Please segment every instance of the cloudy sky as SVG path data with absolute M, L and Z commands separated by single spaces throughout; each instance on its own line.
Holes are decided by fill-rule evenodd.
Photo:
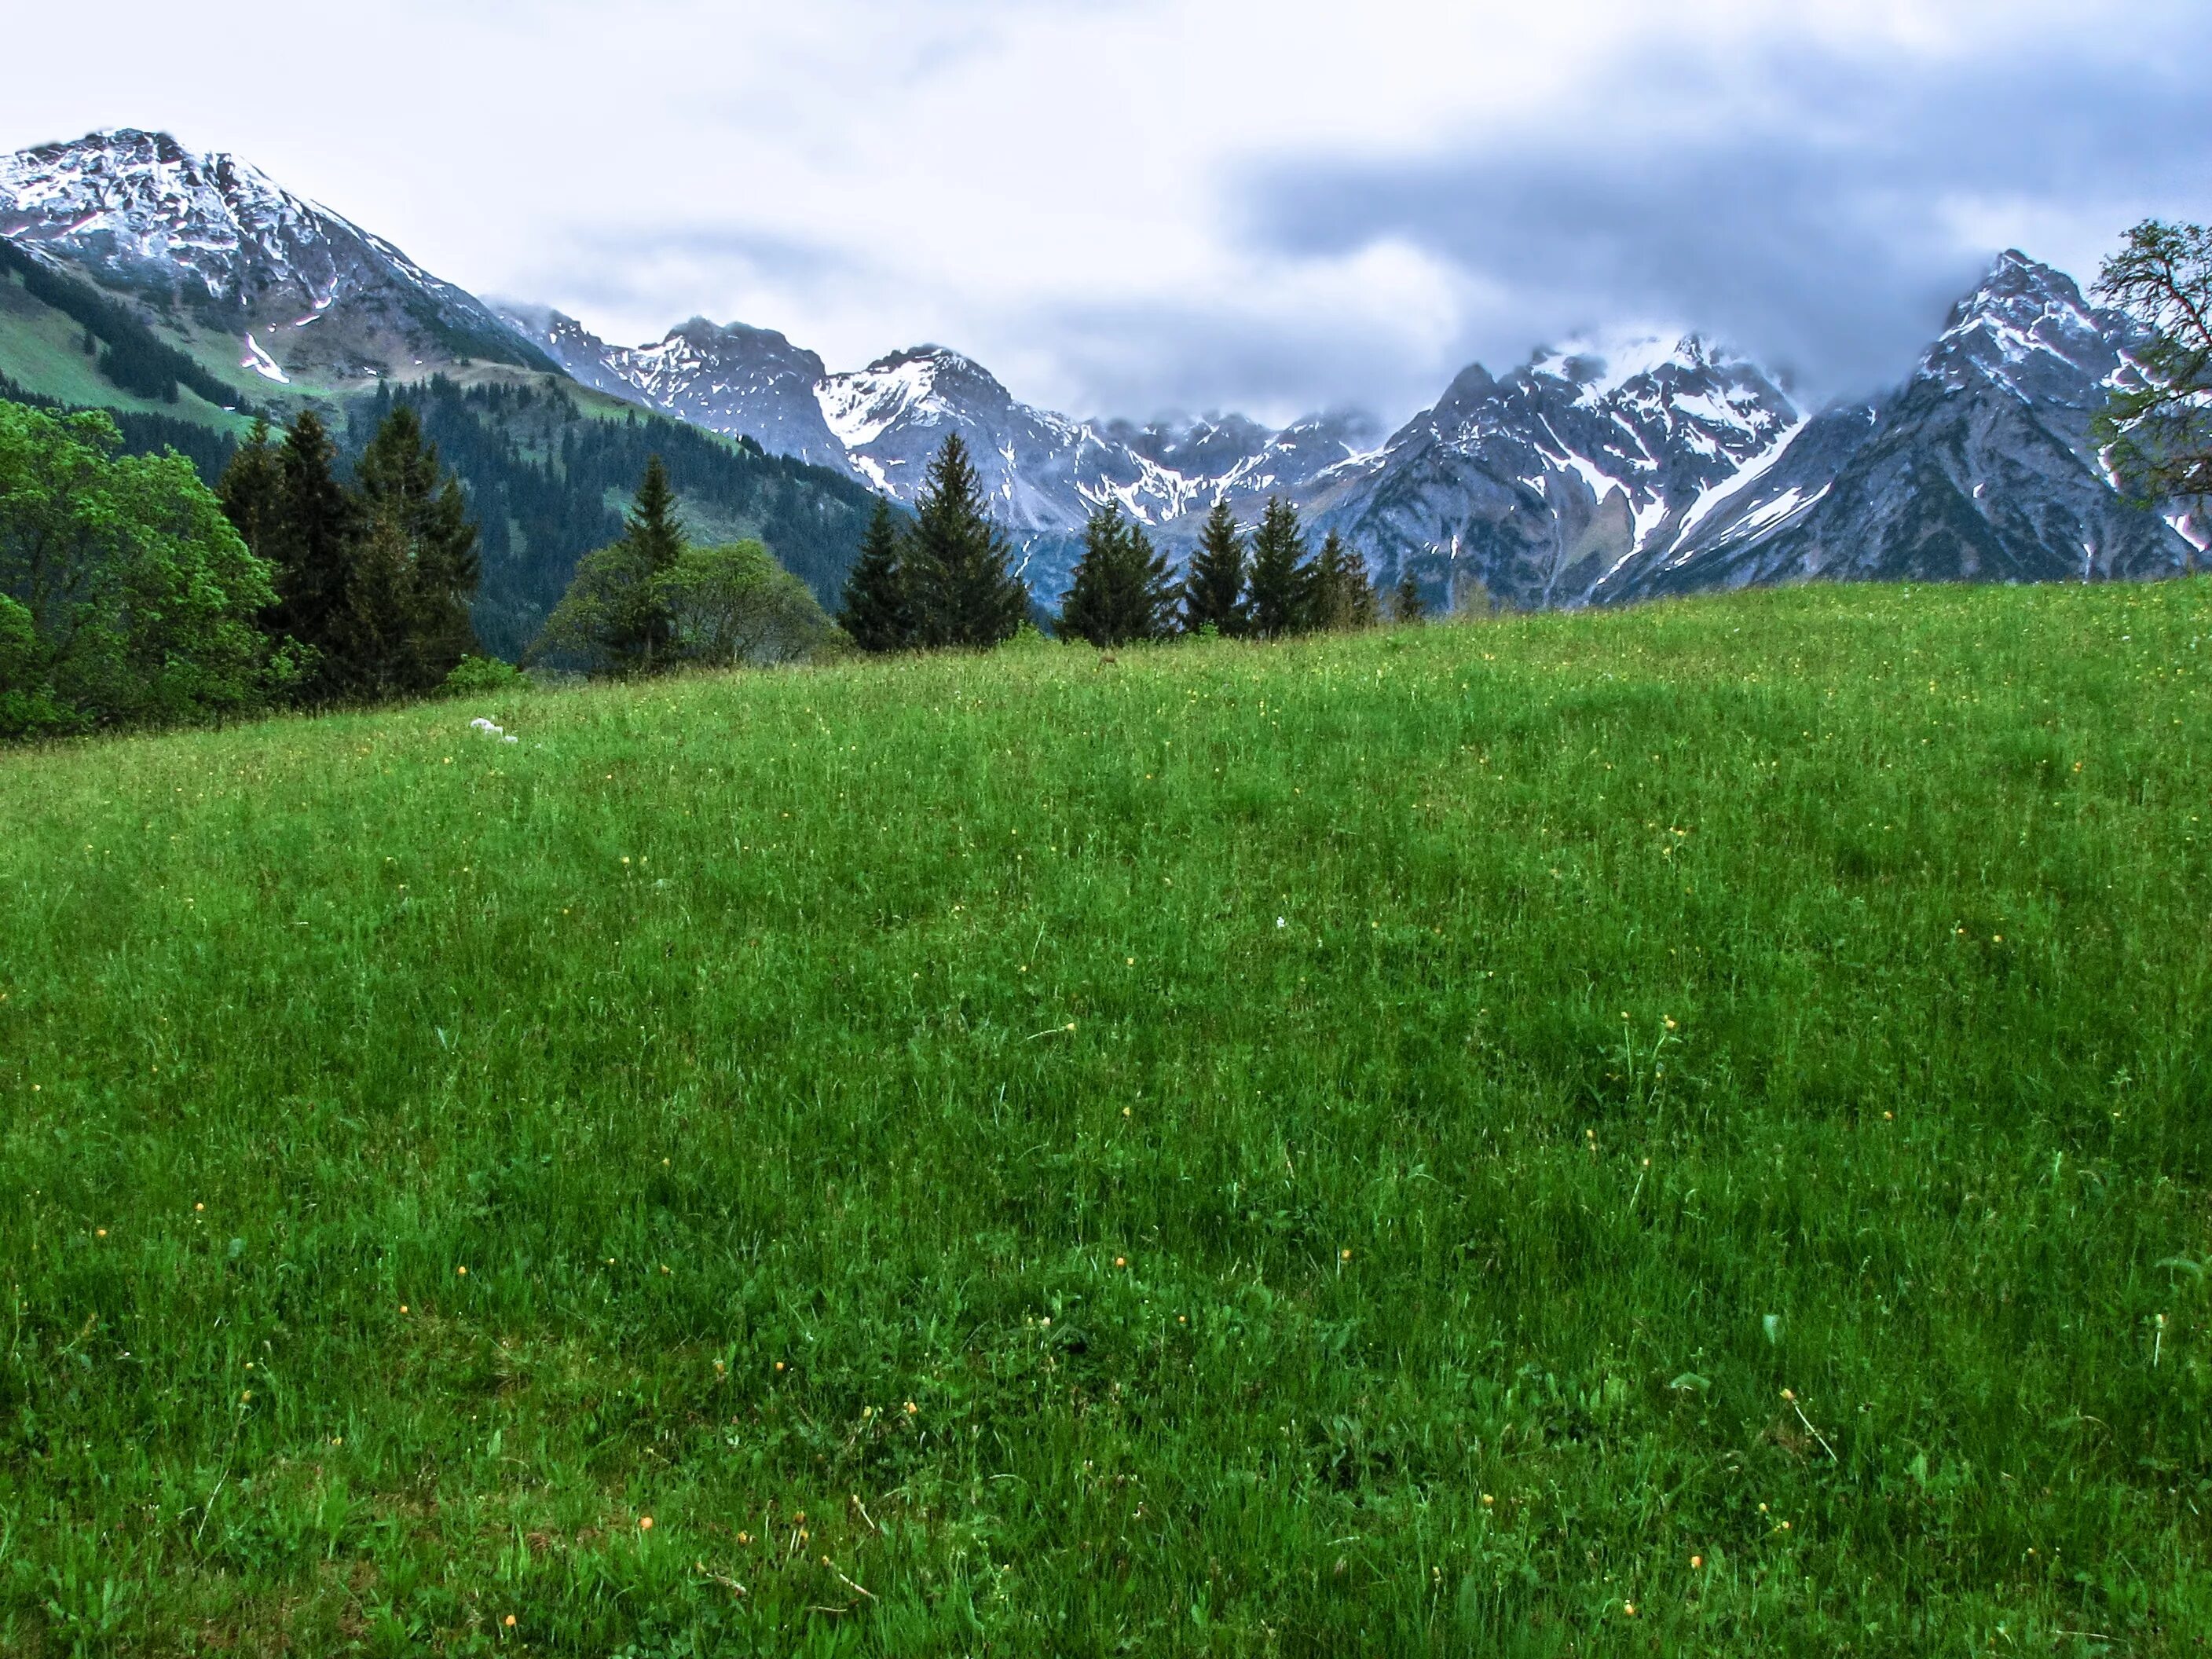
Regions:
M 1625 327 L 1697 327 L 1778 363 L 1814 396 L 1870 386 L 1898 375 L 1990 253 L 2014 244 L 2087 277 L 2124 228 L 2145 216 L 2212 218 L 2212 125 L 2200 72 L 2203 0 L 927 0 L 398 1 L 339 11 L 257 3 L 195 7 L 106 0 L 95 42 L 70 7 L 13 16 L 0 149 L 125 124 L 169 129 L 191 148 L 233 149 L 474 291 L 552 303 L 616 341 L 643 341 L 694 313 L 780 329 L 842 368 L 923 340 L 968 350 L 1026 399 L 1086 415 L 1237 408 L 1277 418 L 1352 402 L 1396 419 L 1426 404 L 1467 361 L 1508 367 L 1539 342 Z

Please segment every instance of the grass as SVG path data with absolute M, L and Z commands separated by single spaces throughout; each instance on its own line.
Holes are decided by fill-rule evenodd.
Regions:
M 0 756 L 0 1651 L 60 1653 L 2193 1655 L 2212 1626 L 2207 1087 L 2212 586 L 1814 590 L 1297 644 L 1006 653 L 575 692 Z

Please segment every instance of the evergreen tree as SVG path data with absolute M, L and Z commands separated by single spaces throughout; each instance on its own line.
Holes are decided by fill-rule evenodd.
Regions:
M 1084 552 L 1074 570 L 1072 586 L 1062 605 L 1059 631 L 1103 648 L 1164 636 L 1171 626 L 1176 596 L 1165 556 L 1157 553 L 1144 528 L 1126 518 L 1115 505 L 1097 508 L 1085 526 Z
M 584 659 L 594 667 L 626 676 L 675 665 L 675 618 L 665 580 L 689 550 L 686 532 L 677 514 L 676 497 L 660 457 L 651 455 L 620 540 L 580 560 L 574 580 L 527 655 L 558 654 Z
M 1196 633 L 1209 625 L 1225 636 L 1243 633 L 1246 619 L 1243 594 L 1246 575 L 1246 554 L 1243 533 L 1225 501 L 1217 499 L 1202 529 L 1199 548 L 1193 556 L 1182 589 L 1182 625 L 1185 632 Z
M 438 686 L 460 659 L 479 649 L 468 609 L 479 581 L 478 527 L 469 519 L 467 501 L 457 481 L 443 469 L 437 447 L 425 441 L 419 416 L 410 403 L 399 403 L 386 415 L 358 463 L 357 478 L 372 536 L 381 533 L 404 556 L 397 586 L 379 585 L 398 612 L 376 623 L 375 634 L 398 641 L 376 677 L 392 690 L 427 690 Z
M 275 541 L 281 520 L 283 475 L 276 448 L 270 443 L 269 424 L 264 416 L 257 417 L 247 438 L 233 453 L 216 483 L 216 494 L 227 516 L 252 553 L 273 565 Z
M 1249 607 L 1250 630 L 1261 638 L 1277 638 L 1307 630 L 1312 624 L 1314 569 L 1307 559 L 1306 540 L 1295 508 L 1279 498 L 1270 498 L 1253 538 Z
M 1425 606 L 1418 583 L 1410 568 L 1405 568 L 1393 593 L 1392 620 L 1401 624 L 1419 623 L 1424 615 Z
M 981 487 L 962 439 L 954 432 L 930 465 L 907 549 L 920 643 L 933 647 L 989 647 L 1012 637 L 1030 613 L 1027 586 L 1010 570 L 1007 543 L 988 519 Z
M 1332 529 L 1326 537 L 1315 566 L 1312 624 L 1322 629 L 1344 631 L 1372 626 L 1377 619 L 1377 600 L 1363 559 L 1346 546 L 1339 534 Z
M 884 652 L 911 648 L 916 642 L 917 628 L 908 587 L 903 541 L 888 502 L 879 500 L 863 541 L 860 556 L 845 585 L 840 621 L 846 632 L 862 650 Z
M 275 567 L 277 601 L 267 618 L 271 633 L 296 641 L 308 654 L 299 692 L 306 702 L 324 702 L 352 695 L 362 676 L 350 653 L 354 647 L 352 566 L 361 520 L 358 503 L 335 475 L 336 448 L 319 419 L 311 411 L 300 414 L 276 453 L 277 480 L 272 520 L 261 527 L 269 545 L 258 550 Z M 240 499 L 246 497 L 252 487 L 241 481 Z
M 672 570 L 685 551 L 688 538 L 678 514 L 676 496 L 660 455 L 649 455 L 646 470 L 628 517 L 620 548 L 635 576 L 628 589 L 629 602 L 620 609 L 610 648 L 618 665 L 648 674 L 654 671 L 656 657 L 665 658 L 673 638 L 673 619 L 654 580 Z

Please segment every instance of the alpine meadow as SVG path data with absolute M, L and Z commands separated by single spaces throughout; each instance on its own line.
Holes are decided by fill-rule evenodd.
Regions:
M 112 0 L 97 15 L 17 7 L 0 120 L 0 1659 L 2212 1659 L 2212 167 L 2197 0 L 1853 3 L 898 0 L 194 9 Z
M 1273 643 L 1186 641 L 1095 654 L 1056 645 L 552 690 L 0 756 L 0 889 L 8 907 L 0 1243 L 11 1293 L 0 1383 L 0 1644 L 16 1653 L 1845 1653 L 2194 1651 L 2212 1619 L 2207 1565 L 2207 936 L 2197 915 L 2212 842 L 2204 670 L 2212 592 L 2195 580 L 2134 588 L 1824 588 Z

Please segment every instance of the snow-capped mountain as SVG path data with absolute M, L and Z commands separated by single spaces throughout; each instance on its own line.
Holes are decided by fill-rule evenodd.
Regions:
M 842 468 L 902 503 L 916 499 L 927 465 L 951 431 L 963 436 L 997 517 L 1019 543 L 1039 593 L 1056 596 L 1072 562 L 1075 538 L 1092 511 L 1109 501 L 1177 540 L 1177 526 L 1223 495 L 1241 505 L 1295 492 L 1374 441 L 1372 418 L 1351 411 L 1316 416 L 1276 433 L 1238 415 L 1150 424 L 1085 422 L 1020 403 L 982 366 L 957 352 L 931 344 L 887 355 L 859 371 L 829 374 L 817 356 L 767 331 L 695 319 L 656 344 L 631 349 L 609 345 L 562 313 L 508 307 L 507 316 L 580 380 L 717 431 L 750 437 L 768 450 Z
M 2171 522 L 2116 492 L 2089 439 L 2090 423 L 2114 383 L 2132 372 L 2129 351 L 2140 339 L 2124 314 L 2091 307 L 2069 276 L 2010 251 L 1952 312 L 1948 325 L 1905 386 L 1875 404 L 1833 409 L 1812 423 L 1762 476 L 1744 480 L 1668 548 L 1653 548 L 1613 574 L 1597 597 L 1607 600 L 1822 577 L 2023 581 L 2147 577 L 2189 568 L 2195 550 Z
M 274 381 L 301 378 L 338 383 L 470 359 L 546 369 L 547 359 L 476 298 L 428 273 L 393 246 L 276 184 L 256 168 L 227 154 L 193 154 L 167 135 L 123 128 L 0 157 L 0 232 L 18 246 L 83 271 L 110 289 L 159 301 L 173 297 L 198 325 L 234 336 L 241 363 Z
M 726 435 L 749 438 L 769 452 L 850 472 L 844 447 L 830 430 L 815 393 L 828 373 L 821 359 L 775 331 L 694 318 L 652 344 L 630 349 L 611 346 L 558 311 L 508 307 L 502 314 L 580 381 Z
M 1696 337 L 1633 336 L 1546 349 L 1501 380 L 1477 363 L 1461 373 L 1436 407 L 1413 419 L 1379 451 L 1339 462 L 1299 490 L 1322 527 L 1337 529 L 1382 574 L 1411 568 L 1424 583 L 1455 595 L 1478 583 L 1496 600 L 1520 606 L 1578 605 L 1638 553 L 1669 546 L 1723 495 L 1780 454 L 1803 422 L 1790 398 L 1758 365 Z

